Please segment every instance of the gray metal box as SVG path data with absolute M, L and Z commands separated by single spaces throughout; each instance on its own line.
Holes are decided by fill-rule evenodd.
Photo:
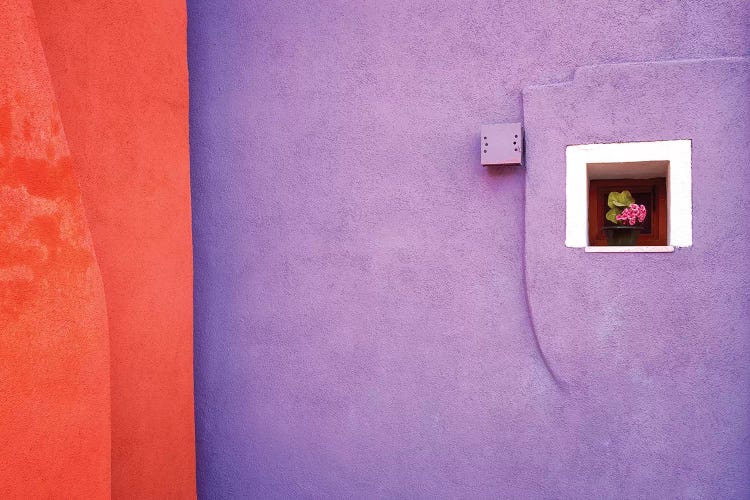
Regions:
M 486 166 L 491 165 L 519 165 L 522 163 L 523 145 L 523 136 L 521 123 L 503 123 L 497 124 L 481 125 L 481 163 Z

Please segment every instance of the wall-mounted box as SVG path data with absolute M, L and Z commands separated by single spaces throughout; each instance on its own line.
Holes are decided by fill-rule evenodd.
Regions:
M 522 162 L 523 146 L 523 136 L 521 123 L 501 123 L 501 124 L 481 125 L 481 162 L 483 166 L 520 165 Z

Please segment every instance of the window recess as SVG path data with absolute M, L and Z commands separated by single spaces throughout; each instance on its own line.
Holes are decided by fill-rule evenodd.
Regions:
M 605 219 L 605 215 L 608 210 L 607 199 L 610 192 L 617 191 L 629 190 L 633 196 L 637 204 L 645 206 L 648 214 L 643 223 L 637 224 L 644 227 L 638 238 L 637 246 L 667 246 L 667 191 L 666 176 L 648 179 L 608 179 L 590 180 L 589 187 L 589 246 L 607 246 L 603 228 L 615 224 Z
M 671 252 L 674 247 L 692 247 L 691 140 L 673 140 L 666 141 L 573 145 L 566 148 L 566 246 L 584 248 L 593 252 Z M 646 227 L 639 237 L 636 247 L 606 247 L 606 240 L 601 228 L 612 224 L 603 217 L 607 210 L 607 197 L 610 191 L 630 190 L 637 203 L 645 205 L 649 215 L 642 225 Z

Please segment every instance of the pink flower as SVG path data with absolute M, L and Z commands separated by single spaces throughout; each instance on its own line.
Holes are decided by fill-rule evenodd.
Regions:
M 616 221 L 623 221 L 624 224 L 628 224 L 632 226 L 636 224 L 636 221 L 641 222 L 645 220 L 647 213 L 646 207 L 644 205 L 640 205 L 633 203 L 628 207 L 624 209 L 621 213 L 616 216 Z
M 644 205 L 640 205 L 638 215 L 638 219 L 639 223 L 644 221 L 646 217 L 647 211 Z

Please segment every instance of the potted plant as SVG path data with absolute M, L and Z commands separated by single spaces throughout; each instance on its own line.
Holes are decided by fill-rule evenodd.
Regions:
M 627 190 L 620 192 L 610 192 L 608 196 L 608 204 L 609 210 L 605 216 L 606 220 L 612 222 L 615 226 L 605 226 L 603 229 L 609 246 L 633 246 L 637 244 L 637 240 L 643 226 L 636 226 L 636 222 L 641 223 L 645 220 L 647 213 L 645 206 L 636 204 L 632 194 Z

